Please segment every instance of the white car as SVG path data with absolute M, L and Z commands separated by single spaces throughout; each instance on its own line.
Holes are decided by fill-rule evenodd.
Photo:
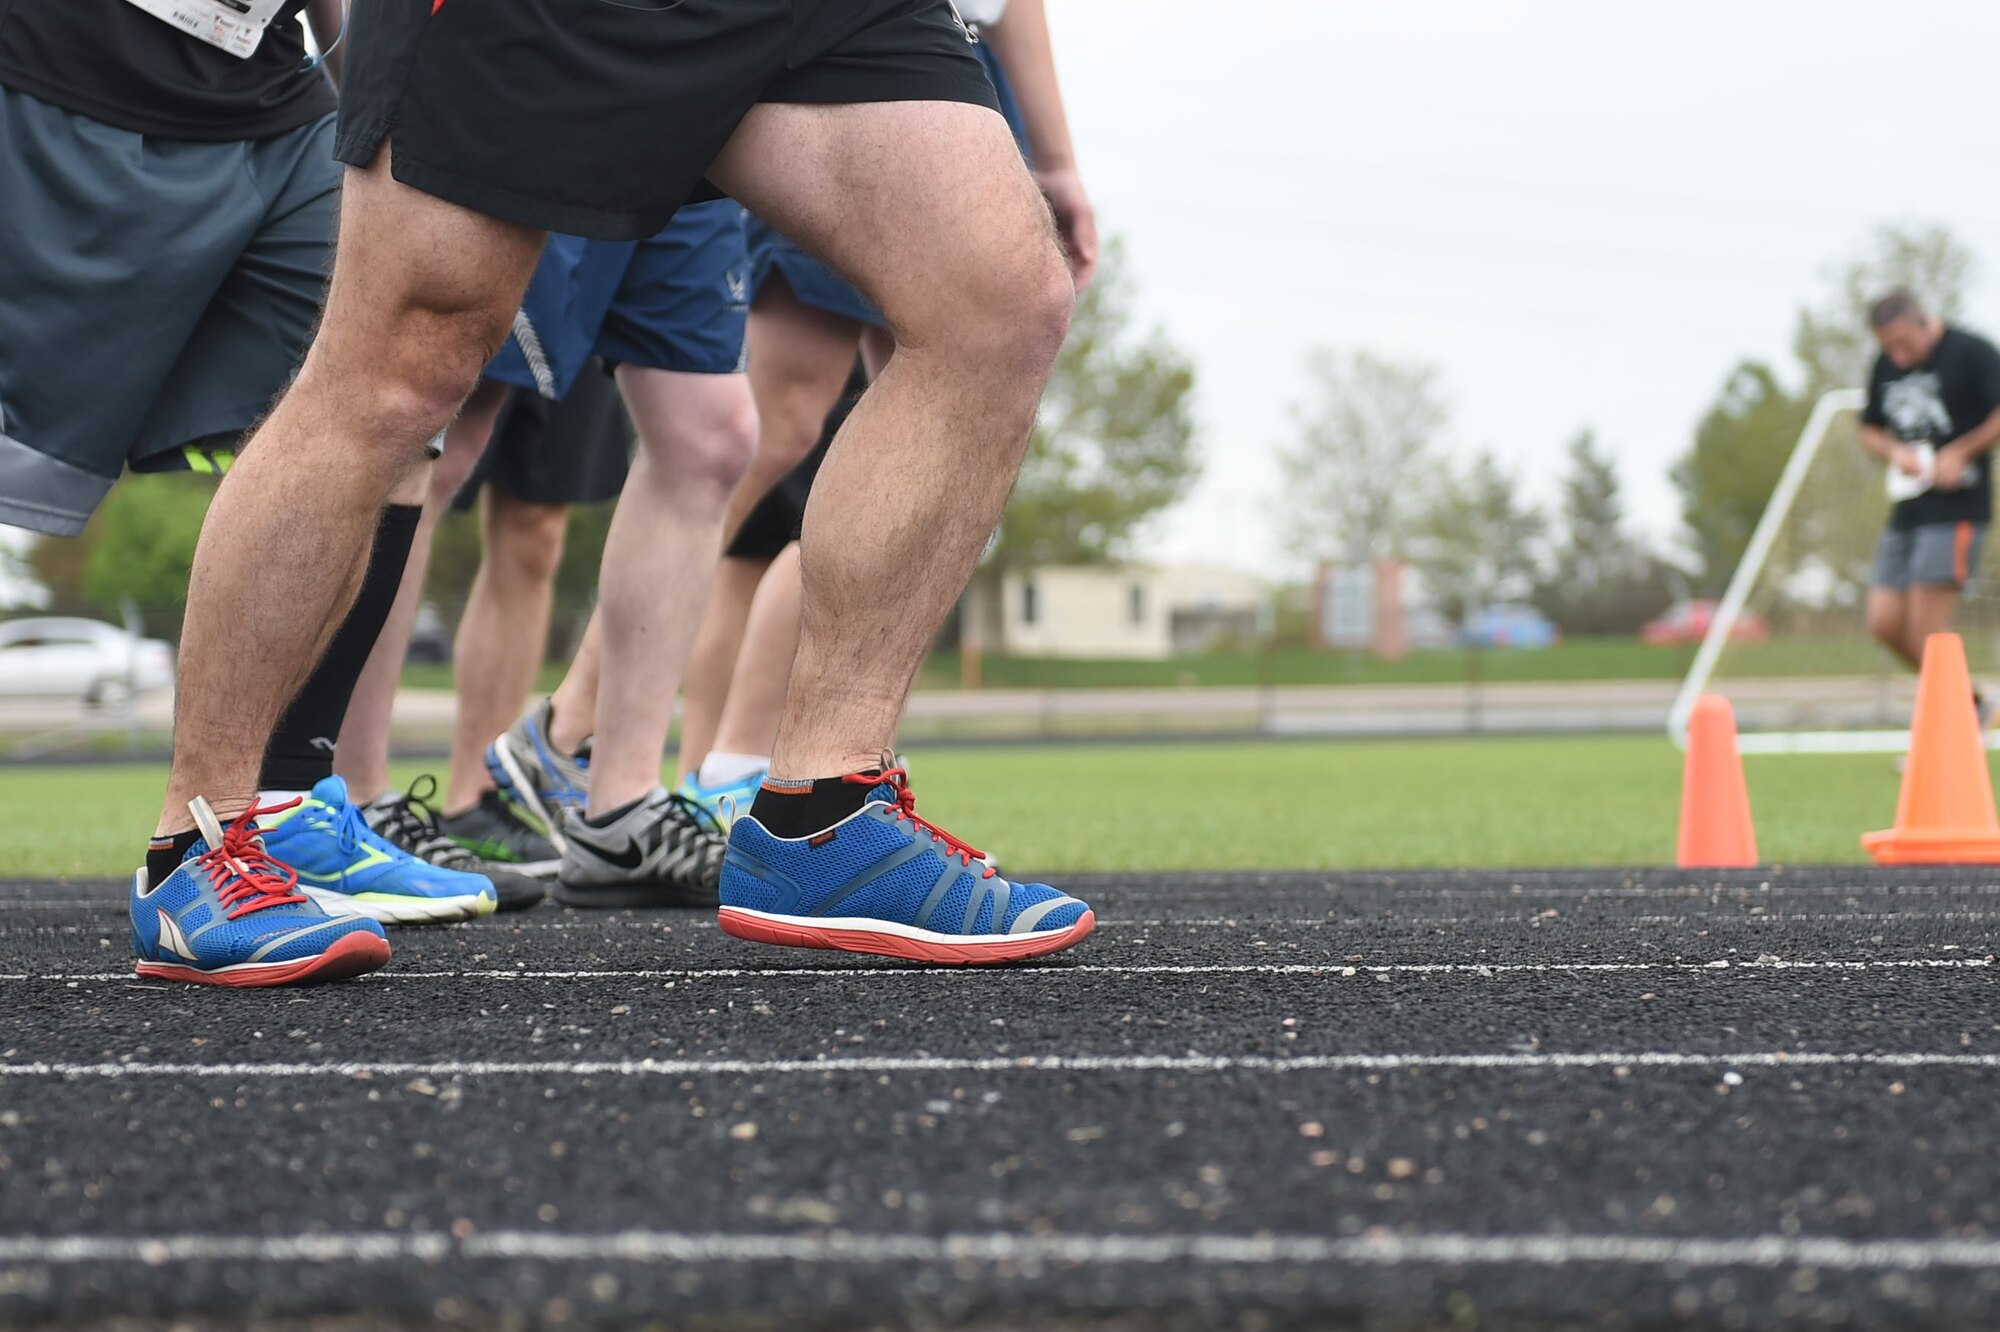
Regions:
M 79 698 L 98 707 L 126 704 L 137 694 L 171 688 L 174 679 L 172 646 L 159 640 L 140 639 L 113 625 L 81 618 L 34 618 L 0 622 L 0 697 L 31 696 Z

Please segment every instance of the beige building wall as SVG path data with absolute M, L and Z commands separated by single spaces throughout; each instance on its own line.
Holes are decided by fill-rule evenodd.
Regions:
M 981 650 L 1022 656 L 1160 658 L 1205 647 L 1219 635 L 1244 635 L 1260 624 L 1266 594 L 1256 578 L 1233 570 L 1192 567 L 1073 566 L 1009 572 L 996 584 L 982 581 L 967 597 L 965 624 L 976 631 Z

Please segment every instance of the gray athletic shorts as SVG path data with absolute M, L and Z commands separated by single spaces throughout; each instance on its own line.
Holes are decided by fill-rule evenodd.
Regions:
M 331 250 L 341 169 L 332 156 L 334 117 L 259 141 L 223 143 L 173 141 L 127 132 L 0 87 L 0 468 L 0 522 L 58 535 L 76 534 L 122 470 L 218 469 L 215 450 L 231 450 L 288 382 L 316 326 Z
M 1900 590 L 1912 586 L 1963 586 L 1978 568 L 1988 524 L 1962 520 L 1927 524 L 1905 529 L 1886 527 L 1879 541 L 1871 574 L 1871 586 Z

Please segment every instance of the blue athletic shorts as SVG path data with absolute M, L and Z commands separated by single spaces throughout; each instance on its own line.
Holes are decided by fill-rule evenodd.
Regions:
M 507 341 L 485 370 L 487 376 L 555 398 L 565 397 L 593 354 L 608 361 L 690 373 L 723 374 L 742 372 L 749 283 L 742 209 L 732 201 L 721 200 L 684 207 L 656 236 L 639 242 L 607 242 L 552 234 Z
M 752 215 L 746 214 L 752 300 L 774 272 L 782 275 L 795 295 L 806 305 L 866 324 L 883 327 L 883 316 L 860 292 L 813 256 Z M 992 81 L 1003 116 L 1026 155 L 1025 127 L 1014 93 L 988 43 L 980 42 L 973 48 Z

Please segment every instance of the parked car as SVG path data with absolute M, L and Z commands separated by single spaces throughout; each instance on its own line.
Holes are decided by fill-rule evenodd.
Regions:
M 1419 606 L 1406 611 L 1405 628 L 1407 644 L 1412 650 L 1445 649 L 1457 646 L 1459 642 L 1459 630 L 1449 618 L 1435 608 Z
M 451 662 L 453 643 L 452 629 L 435 604 L 426 601 L 419 605 L 406 655 L 406 662 L 444 664 Z
M 1533 606 L 1522 604 L 1500 604 L 1476 611 L 1468 616 L 1460 632 L 1460 642 L 1467 647 L 1509 650 L 1538 650 L 1555 646 L 1560 636 L 1557 627 L 1547 616 Z
M 0 622 L 0 696 L 72 697 L 100 707 L 128 703 L 135 694 L 171 688 L 174 680 L 172 647 L 164 641 L 137 638 L 117 626 L 88 619 L 50 617 Z
M 1661 615 L 1641 628 L 1640 635 L 1645 644 L 1663 647 L 1697 645 L 1708 635 L 1718 604 L 1715 600 L 1697 599 L 1677 602 Z M 1770 636 L 1768 623 L 1756 612 L 1746 609 L 1740 613 L 1730 630 L 1730 642 L 1758 643 L 1767 642 Z

